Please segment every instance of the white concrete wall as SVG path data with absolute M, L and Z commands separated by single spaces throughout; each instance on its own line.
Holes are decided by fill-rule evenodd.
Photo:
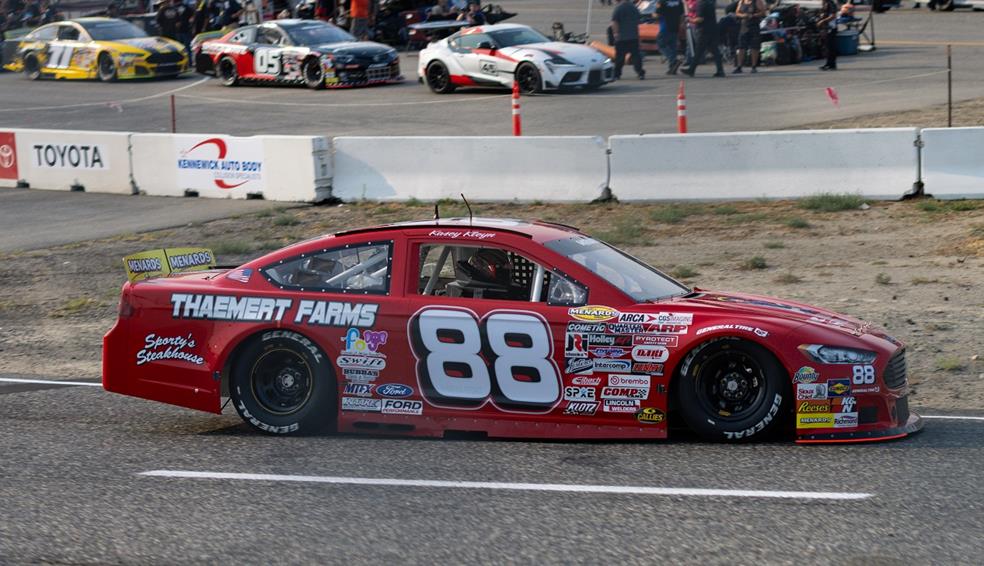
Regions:
M 485 201 L 537 200 L 550 201 L 588 201 L 597 197 L 607 182 L 606 143 L 599 137 L 334 137 L 334 165 L 333 196 L 346 200 L 390 200 L 458 198 L 461 192 L 470 200 Z
M 939 198 L 984 198 L 984 128 L 980 127 L 923 129 L 921 135 L 924 146 L 922 150 L 922 174 L 925 192 Z
M 709 199 L 796 198 L 824 192 L 857 193 L 870 198 L 897 199 L 909 191 L 917 180 L 918 149 L 915 145 L 917 131 L 914 127 L 884 129 L 758 132 L 616 136 L 610 137 L 611 189 L 621 201 Z
M 12 129 L 15 135 L 17 159 L 20 179 L 28 182 L 31 188 L 50 190 L 70 190 L 73 185 L 80 185 L 88 192 L 132 194 L 129 158 L 129 133 L 56 130 Z

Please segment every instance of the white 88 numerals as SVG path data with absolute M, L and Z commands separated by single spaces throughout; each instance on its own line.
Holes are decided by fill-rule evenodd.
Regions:
M 435 308 L 422 311 L 412 319 L 410 327 L 414 352 L 418 359 L 417 370 L 423 395 L 434 404 L 473 408 L 481 406 L 491 397 L 498 406 L 515 410 L 542 411 L 550 408 L 559 400 L 561 385 L 558 369 L 551 358 L 552 350 L 551 336 L 546 321 L 533 314 L 509 312 L 492 313 L 480 323 L 469 311 Z

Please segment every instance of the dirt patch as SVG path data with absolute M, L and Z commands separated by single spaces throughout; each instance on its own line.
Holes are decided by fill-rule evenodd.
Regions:
M 891 127 L 904 127 L 937 128 L 947 127 L 947 105 L 943 104 L 921 109 L 897 112 L 891 112 L 872 114 L 823 122 L 799 125 L 787 129 L 803 130 L 810 129 L 884 128 Z M 952 127 L 968 127 L 984 125 L 984 97 L 965 101 L 954 103 L 952 113 Z
M 873 204 L 868 208 L 825 213 L 803 208 L 803 203 L 786 202 L 717 204 L 607 205 L 476 205 L 482 216 L 544 219 L 578 225 L 588 233 L 604 238 L 692 285 L 710 289 L 743 291 L 796 299 L 870 320 L 908 343 L 913 400 L 918 405 L 944 409 L 979 409 L 984 407 L 984 362 L 976 357 L 984 352 L 984 296 L 981 273 L 984 268 L 984 203 L 921 201 Z M 0 372 L 90 378 L 100 376 L 101 337 L 114 324 L 119 287 L 123 283 L 122 255 L 163 246 L 204 245 L 214 248 L 221 264 L 235 264 L 305 238 L 347 228 L 431 217 L 433 204 L 357 204 L 296 209 L 285 213 L 262 213 L 144 234 L 123 236 L 44 250 L 0 255 Z M 444 217 L 464 213 L 464 207 L 452 202 L 441 206 Z

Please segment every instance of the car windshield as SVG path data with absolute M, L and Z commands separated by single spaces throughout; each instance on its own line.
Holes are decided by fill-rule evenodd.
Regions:
M 550 241 L 544 244 L 550 249 L 578 263 L 615 286 L 638 302 L 653 301 L 689 293 L 690 289 L 655 269 L 608 245 L 585 236 L 578 236 L 573 238 Z
M 114 20 L 110 21 L 88 22 L 80 22 L 92 39 L 98 41 L 113 41 L 126 39 L 147 37 L 147 35 L 143 30 L 131 23 L 119 20 Z
M 286 29 L 295 45 L 302 46 L 357 41 L 353 36 L 341 29 L 327 24 L 308 25 L 292 26 Z
M 521 45 L 549 42 L 550 40 L 540 33 L 530 28 L 511 28 L 490 32 L 489 34 L 500 48 Z

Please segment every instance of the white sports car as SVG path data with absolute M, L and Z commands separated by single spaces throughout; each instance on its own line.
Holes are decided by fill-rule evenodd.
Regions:
M 515 24 L 499 24 L 466 28 L 442 40 L 429 44 L 419 55 L 418 73 L 420 82 L 424 82 L 436 93 L 448 93 L 460 86 L 502 86 L 511 88 L 515 80 L 523 93 L 572 88 L 596 88 L 614 80 L 614 66 L 611 60 L 593 48 L 584 45 L 552 41 L 531 27 Z

